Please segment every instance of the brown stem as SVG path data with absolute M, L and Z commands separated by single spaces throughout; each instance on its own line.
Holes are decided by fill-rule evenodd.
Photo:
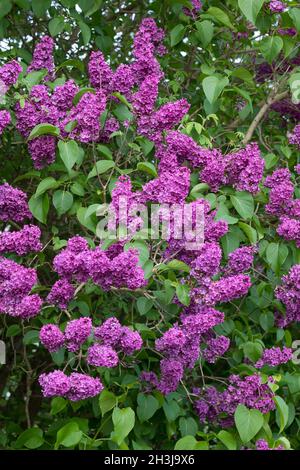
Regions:
M 271 95 L 263 105 L 260 110 L 255 117 L 250 126 L 243 140 L 243 144 L 245 145 L 250 142 L 251 139 L 257 127 L 271 106 L 275 103 L 282 100 L 283 99 L 288 96 L 289 92 L 287 89 L 285 92 L 280 93 L 276 94 L 273 96 Z

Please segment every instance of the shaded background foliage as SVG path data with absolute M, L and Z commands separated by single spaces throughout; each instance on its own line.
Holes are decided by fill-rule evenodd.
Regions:
M 288 1 L 289 11 L 279 15 L 270 15 L 266 2 L 256 19 L 251 10 L 240 7 L 244 2 L 209 0 L 204 2 L 200 14 L 192 18 L 185 15 L 181 8 L 190 6 L 189 1 L 169 0 L 162 1 L 42 0 L 2 0 L 0 6 L 1 63 L 13 58 L 21 58 L 24 69 L 31 61 L 34 48 L 43 34 L 50 34 L 55 40 L 55 62 L 61 74 L 74 79 L 81 88 L 88 85 L 86 70 L 90 51 L 101 49 L 114 69 L 120 62 L 132 60 L 131 44 L 142 18 L 151 16 L 166 32 L 166 45 L 170 51 L 159 60 L 166 77 L 160 87 L 159 104 L 184 97 L 191 103 L 191 109 L 180 126 L 202 146 L 220 148 L 225 154 L 252 140 L 257 141 L 263 154 L 267 174 L 279 167 L 288 167 L 292 170 L 299 161 L 297 149 L 289 144 L 287 136 L 299 119 L 297 99 L 291 100 L 300 91 L 293 84 L 299 61 L 299 35 L 283 35 L 278 33 L 279 28 L 294 28 L 300 31 L 300 11 L 298 2 Z M 2 316 L 1 334 L 7 344 L 7 365 L 0 367 L 0 448 L 36 448 L 71 447 L 77 445 L 81 448 L 119 448 L 115 443 L 106 441 L 114 427 L 111 415 L 118 395 L 118 404 L 136 411 L 135 425 L 130 438 L 119 447 L 172 449 L 179 439 L 188 437 L 181 445 L 185 448 L 240 448 L 242 444 L 238 433 L 224 434 L 200 424 L 182 389 L 166 398 L 157 393 L 154 401 L 139 391 L 138 379 L 139 365 L 132 363 L 132 369 L 105 373 L 110 392 L 87 403 L 69 404 L 62 398 L 53 399 L 51 406 L 43 399 L 36 379 L 38 374 L 52 368 L 48 353 L 38 345 L 38 331 L 44 320 L 39 317 L 27 325 Z M 230 354 L 211 368 L 205 364 L 205 375 L 222 379 L 230 369 L 242 373 L 248 370 L 243 361 L 259 357 L 262 346 L 269 347 L 279 344 L 291 345 L 299 336 L 297 325 L 285 329 L 277 328 L 274 323 L 274 311 L 278 304 L 273 291 L 291 266 L 300 262 L 300 250 L 292 243 L 284 242 L 276 233 L 276 221 L 265 215 L 264 206 L 269 200 L 265 187 L 249 203 L 254 205 L 249 214 L 233 203 L 235 191 L 231 188 L 224 188 L 215 195 L 199 183 L 197 176 L 193 174 L 190 201 L 205 196 L 218 211 L 218 217 L 230 222 L 230 232 L 221 240 L 225 256 L 241 244 L 259 244 L 260 249 L 255 269 L 252 273 L 253 286 L 247 298 L 225 306 L 226 320 L 219 331 L 232 339 Z M 51 287 L 54 277 L 49 267 L 54 256 L 72 234 L 78 233 L 91 238 L 91 225 L 85 223 L 77 210 L 97 204 L 104 198 L 103 188 L 96 179 L 85 178 L 94 165 L 94 151 L 98 160 L 102 156 L 101 149 L 88 148 L 82 168 L 71 180 L 60 161 L 41 171 L 34 170 L 24 141 L 16 131 L 2 136 L 0 168 L 1 179 L 21 188 L 30 196 L 34 195 L 40 182 L 51 174 L 60 180 L 62 188 L 70 190 L 73 196 L 72 206 L 59 215 L 52 202 L 53 190 L 46 191 L 40 201 L 44 208 L 38 218 L 42 224 L 45 249 L 32 260 L 38 268 L 40 285 Z M 173 322 L 177 306 L 170 303 L 167 290 L 155 297 L 155 303 L 146 314 L 136 301 L 142 297 L 137 293 L 108 293 L 87 285 L 71 304 L 71 314 L 94 315 L 96 319 L 117 312 L 121 321 L 129 319 L 150 343 L 155 337 L 152 327 L 159 319 L 159 312 L 163 311 L 168 321 Z M 283 371 L 278 370 L 279 394 L 284 400 L 266 423 L 262 437 L 298 449 L 300 374 L 294 364 Z M 117 135 L 107 147 L 121 155 L 121 163 L 111 180 L 109 191 L 120 173 L 130 173 L 141 160 L 153 162 L 153 150 L 138 139 L 130 129 L 126 135 Z M 155 366 L 159 358 L 143 350 L 138 359 Z M 147 174 L 139 170 L 133 177 L 137 188 L 147 180 Z M 207 77 L 217 77 L 218 86 L 204 87 Z M 44 318 L 58 319 L 59 314 L 56 310 L 47 309 Z M 60 366 L 65 358 L 53 354 L 53 363 Z M 296 197 L 300 196 L 298 186 L 299 176 L 295 175 Z M 265 105 L 260 121 L 250 126 Z M 132 415 L 125 419 L 131 432 Z M 175 272 L 168 274 L 170 281 L 177 280 Z M 7 97 L 13 102 L 21 96 Z M 41 287 L 41 295 L 49 290 Z M 191 384 L 199 379 L 191 376 Z M 65 436 L 71 436 L 69 442 L 64 441 Z M 284 109 L 282 100 L 288 100 Z

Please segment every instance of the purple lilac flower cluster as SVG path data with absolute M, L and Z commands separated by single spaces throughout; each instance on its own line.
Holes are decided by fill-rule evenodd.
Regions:
M 13 60 L 0 67 L 0 81 L 4 83 L 5 87 L 7 87 L 8 88 L 16 83 L 21 72 L 22 72 L 22 68 L 19 63 L 15 60 Z
M 42 247 L 40 240 L 41 234 L 39 227 L 31 225 L 25 225 L 21 230 L 17 231 L 9 232 L 7 231 L 0 233 L 0 253 L 6 253 L 13 252 L 21 256 L 27 254 L 31 252 L 37 252 L 41 251 Z
M 40 374 L 39 381 L 44 397 L 55 397 L 59 396 L 64 397 L 72 401 L 79 401 L 99 395 L 104 388 L 102 383 L 99 378 L 94 378 L 88 375 L 75 372 L 71 373 L 68 377 L 64 372 L 57 370 L 46 374 Z
M 142 268 L 139 265 L 138 250 L 131 249 L 122 252 L 111 259 L 108 256 L 99 246 L 93 250 L 89 249 L 88 244 L 84 238 L 76 236 L 68 241 L 67 247 L 63 250 L 55 257 L 53 262 L 54 268 L 61 278 L 69 281 L 85 282 L 90 278 L 105 290 L 109 290 L 112 286 L 117 288 L 126 287 L 130 289 L 136 289 L 145 286 L 146 282 Z M 71 299 L 67 294 L 67 302 Z M 57 285 L 53 288 L 57 291 Z
M 4 185 L 0 185 L 0 220 L 6 222 L 10 221 L 19 222 L 23 222 L 27 218 L 32 218 L 32 214 L 29 210 L 27 199 L 27 195 L 22 191 L 18 189 L 13 187 L 6 183 L 2 184 Z
M 279 450 L 284 450 L 284 449 L 283 445 L 280 445 L 274 448 L 269 447 L 269 445 L 267 441 L 263 439 L 260 439 L 256 441 L 256 450 L 262 451 Z
M 286 7 L 286 5 L 282 2 L 279 0 L 271 0 L 268 5 L 271 12 L 276 13 L 280 13 L 284 11 Z
M 0 312 L 5 313 L 11 316 L 23 319 L 28 319 L 37 315 L 40 311 L 42 304 L 42 299 L 36 294 L 32 294 L 30 293 L 32 289 L 37 283 L 37 277 L 36 270 L 24 267 L 13 261 L 5 258 L 0 258 Z
M 202 4 L 200 0 L 191 0 L 192 8 L 192 9 L 185 7 L 183 7 L 183 11 L 186 16 L 190 16 L 193 18 L 195 18 L 202 7 Z
M 9 112 L 7 110 L 4 110 L 0 111 L 0 135 L 2 134 L 5 128 L 9 125 L 11 121 L 11 117 Z
M 292 357 L 293 353 L 291 348 L 284 347 L 282 350 L 280 347 L 273 347 L 269 349 L 265 349 L 261 358 L 256 362 L 255 367 L 260 368 L 261 368 L 265 365 L 267 365 L 271 367 L 275 367 L 281 364 L 287 363 Z
M 292 134 L 290 135 L 289 140 L 290 143 L 297 146 L 300 150 L 300 124 L 298 124 L 294 129 Z
M 280 324 L 283 328 L 292 322 L 300 322 L 300 265 L 298 264 L 292 267 L 287 275 L 283 276 L 282 281 L 282 285 L 276 288 L 276 298 L 284 304 L 286 308 L 286 312 L 285 317 L 280 317 Z
M 86 357 L 86 361 L 89 366 L 111 368 L 116 367 L 119 363 L 119 354 L 130 355 L 142 348 L 142 339 L 138 332 L 136 332 L 127 327 L 120 324 L 117 318 L 112 317 L 105 321 L 101 326 L 93 328 L 91 319 L 87 317 L 83 317 L 76 320 L 72 320 L 67 323 L 64 334 L 57 325 L 51 324 L 44 325 L 40 331 L 40 342 L 52 353 L 57 351 L 64 346 L 71 352 L 77 352 L 93 333 L 94 343 L 88 346 Z M 63 396 L 73 401 L 84 399 L 97 395 L 103 390 L 103 386 L 99 378 L 95 379 L 89 375 L 73 373 L 69 376 L 59 370 L 47 374 L 43 374 L 38 378 L 44 397 Z
M 243 378 L 233 374 L 229 378 L 229 384 L 225 390 L 221 391 L 212 386 L 207 388 L 202 392 L 200 392 L 200 398 L 195 401 L 195 409 L 201 422 L 213 422 L 217 423 L 223 427 L 230 427 L 234 424 L 233 416 L 236 409 L 239 404 L 243 404 L 251 409 L 256 409 L 265 414 L 275 409 L 274 394 L 267 383 L 263 383 L 261 377 L 257 374 Z M 272 382 L 272 377 L 269 377 L 269 382 Z
M 265 180 L 265 186 L 270 188 L 269 201 L 265 208 L 266 212 L 275 216 L 279 217 L 279 225 L 276 232 L 285 239 L 289 241 L 295 241 L 297 247 L 300 247 L 300 237 L 299 233 L 300 225 L 300 199 L 294 199 L 294 185 L 291 180 L 291 172 L 286 168 L 280 168 L 282 169 L 275 170 L 272 175 L 268 176 Z
M 64 334 L 57 325 L 49 324 L 43 326 L 40 331 L 40 339 L 42 344 L 51 352 L 57 352 L 60 348 L 64 347 L 71 352 L 77 352 L 93 333 L 96 342 L 88 348 L 87 355 L 87 363 L 91 365 L 105 367 L 115 367 L 118 363 L 118 353 L 122 353 L 126 355 L 131 355 L 142 347 L 142 339 L 138 332 L 133 331 L 128 327 L 122 326 L 116 317 L 112 317 L 105 321 L 101 326 L 93 328 L 91 319 L 88 317 L 81 317 L 81 318 L 67 322 Z

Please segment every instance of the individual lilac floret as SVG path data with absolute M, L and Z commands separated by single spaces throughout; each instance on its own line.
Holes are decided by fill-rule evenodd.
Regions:
M 114 347 L 119 343 L 120 338 L 122 334 L 122 327 L 117 318 L 111 317 L 105 321 L 102 325 L 94 329 L 94 334 L 95 338 L 101 340 L 104 345 L 108 345 Z
M 116 351 L 109 346 L 102 345 L 98 344 L 95 344 L 88 348 L 87 363 L 97 367 L 103 367 L 112 368 L 117 366 L 119 361 Z
M 144 341 L 142 339 L 138 332 L 133 331 L 128 327 L 122 327 L 122 333 L 121 335 L 119 344 L 125 355 L 131 355 L 136 351 L 140 350 Z
M 57 281 L 52 287 L 50 292 L 47 297 L 47 301 L 51 304 L 57 305 L 60 309 L 66 309 L 69 303 L 74 296 L 75 290 L 73 286 L 65 279 Z
M 65 330 L 65 337 L 68 350 L 72 352 L 76 352 L 80 347 L 87 339 L 90 335 L 92 330 L 92 324 L 91 319 L 86 317 L 82 317 L 82 318 L 68 322 L 67 326 Z
M 69 381 L 70 387 L 67 393 L 67 398 L 73 401 L 77 401 L 96 396 L 102 391 L 104 387 L 99 378 L 94 378 L 88 375 L 84 374 L 77 373 L 73 372 L 69 377 Z
M 27 70 L 27 73 L 44 69 L 48 69 L 48 74 L 45 78 L 46 81 L 54 80 L 55 76 L 55 68 L 53 56 L 54 44 L 54 40 L 48 36 L 44 36 L 36 46 L 33 53 L 33 59 L 30 65 Z
M 6 87 L 10 87 L 16 83 L 19 75 L 22 71 L 22 67 L 20 65 L 16 60 L 13 60 L 0 67 L 0 82 L 2 81 Z M 2 92 L 5 90 L 1 90 Z
M 260 368 L 261 368 L 265 365 L 267 365 L 271 367 L 275 367 L 281 364 L 287 363 L 288 361 L 292 359 L 293 352 L 291 348 L 283 347 L 282 351 L 279 347 L 272 347 L 272 348 L 264 350 L 262 357 L 256 362 L 255 367 Z
M 11 117 L 9 112 L 7 110 L 4 110 L 0 111 L 0 135 L 2 134 L 5 128 L 9 125 L 11 121 Z
M 39 378 L 39 383 L 42 389 L 43 396 L 48 397 L 65 396 L 69 392 L 70 388 L 70 378 L 61 371 L 57 370 L 47 374 L 41 374 Z
M 207 342 L 207 348 L 202 352 L 205 360 L 210 363 L 215 363 L 218 358 L 224 355 L 224 354 L 228 349 L 230 345 L 230 339 L 224 336 L 217 336 L 219 337 L 209 339 Z
M 284 11 L 286 7 L 286 5 L 282 2 L 278 0 L 271 0 L 269 4 L 269 8 L 271 12 L 276 13 L 280 13 Z
M 22 191 L 18 189 L 13 187 L 6 183 L 2 184 L 4 185 L 0 185 L 0 220 L 6 222 L 10 220 L 17 222 L 23 222 L 25 218 L 30 218 L 33 216 L 29 210 L 27 199 L 27 195 Z
M 25 225 L 20 231 L 6 232 L 2 232 L 0 235 L 0 253 L 8 253 L 13 252 L 19 255 L 25 255 L 31 252 L 38 252 L 42 250 L 42 245 L 40 241 L 41 233 L 39 227 L 31 225 Z
M 64 341 L 65 341 L 64 335 L 61 331 L 58 326 L 51 324 L 47 324 L 42 327 L 40 331 L 39 337 L 41 342 L 48 351 L 52 353 L 57 351 L 64 345 Z

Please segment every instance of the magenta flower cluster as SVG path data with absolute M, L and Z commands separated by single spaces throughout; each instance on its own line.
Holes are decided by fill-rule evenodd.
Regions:
M 212 386 L 208 387 L 203 392 L 199 392 L 201 397 L 195 401 L 195 409 L 201 422 L 213 422 L 217 423 L 223 427 L 230 427 L 234 424 L 233 416 L 236 409 L 239 404 L 244 404 L 247 408 L 256 409 L 265 414 L 275 409 L 274 394 L 267 383 L 263 383 L 261 377 L 257 374 L 243 378 L 233 374 L 229 378 L 229 384 L 225 390 L 221 391 Z M 269 382 L 272 382 L 272 377 L 269 377 Z
M 73 353 L 78 352 L 83 345 L 93 334 L 93 343 L 88 346 L 86 357 L 86 362 L 89 366 L 111 368 L 116 367 L 119 363 L 119 355 L 131 355 L 135 352 L 141 349 L 143 341 L 139 333 L 132 330 L 128 327 L 121 325 L 116 317 L 112 317 L 107 320 L 100 326 L 93 328 L 91 319 L 87 317 L 82 317 L 78 319 L 69 321 L 66 326 L 64 334 L 57 325 L 51 324 L 47 324 L 42 327 L 40 331 L 40 341 L 50 353 L 57 352 L 61 347 L 66 347 L 68 351 Z M 49 374 L 42 374 L 39 378 L 39 382 L 41 386 L 44 397 L 63 396 L 73 401 L 79 400 L 97 395 L 102 391 L 103 386 L 99 378 L 95 379 L 89 375 L 73 373 L 69 376 L 65 375 L 63 371 L 57 370 Z
M 255 367 L 260 368 L 261 368 L 266 365 L 270 366 L 271 367 L 275 367 L 281 364 L 287 363 L 288 361 L 292 359 L 292 357 L 293 353 L 291 348 L 283 347 L 283 350 L 279 347 L 273 347 L 269 349 L 265 349 L 261 358 L 256 362 Z
M 58 370 L 45 374 L 40 374 L 39 381 L 44 397 L 55 397 L 59 396 L 64 397 L 72 401 L 77 401 L 91 398 L 100 394 L 104 387 L 99 378 L 94 378 L 86 374 L 74 372 L 67 376 L 63 371 Z
M 27 268 L 11 260 L 4 258 L 0 258 L 0 312 L 14 317 L 18 317 L 25 320 L 35 316 L 39 313 L 42 305 L 42 299 L 36 294 L 31 294 L 31 290 L 37 283 L 37 277 L 36 270 Z
M 143 270 L 139 265 L 138 250 L 130 249 L 127 251 L 123 251 L 111 259 L 99 246 L 95 250 L 89 249 L 88 244 L 84 238 L 76 236 L 69 240 L 66 248 L 54 258 L 53 265 L 55 270 L 61 278 L 69 281 L 85 282 L 90 278 L 105 290 L 109 290 L 112 286 L 118 288 L 125 287 L 131 289 L 136 289 L 145 286 L 146 283 Z M 70 300 L 69 291 L 68 289 L 67 297 L 68 301 Z M 57 291 L 57 285 L 53 288 Z
M 300 265 L 298 264 L 292 267 L 287 275 L 283 276 L 282 280 L 282 284 L 276 288 L 276 295 L 277 299 L 281 301 L 284 305 L 286 309 L 286 312 L 284 317 L 278 315 L 278 319 L 280 326 L 284 327 L 293 322 L 300 322 Z
M 40 240 L 41 234 L 39 227 L 31 225 L 25 225 L 21 230 L 17 231 L 9 232 L 7 231 L 0 233 L 0 253 L 6 253 L 13 252 L 21 256 L 27 254 L 31 252 L 37 252 L 41 251 L 42 247 Z
M 22 222 L 28 218 L 32 218 L 32 214 L 29 210 L 27 199 L 27 195 L 22 191 L 18 189 L 13 187 L 6 183 L 2 184 L 4 185 L 0 185 L 0 220 L 6 222 L 11 221 L 18 222 Z

